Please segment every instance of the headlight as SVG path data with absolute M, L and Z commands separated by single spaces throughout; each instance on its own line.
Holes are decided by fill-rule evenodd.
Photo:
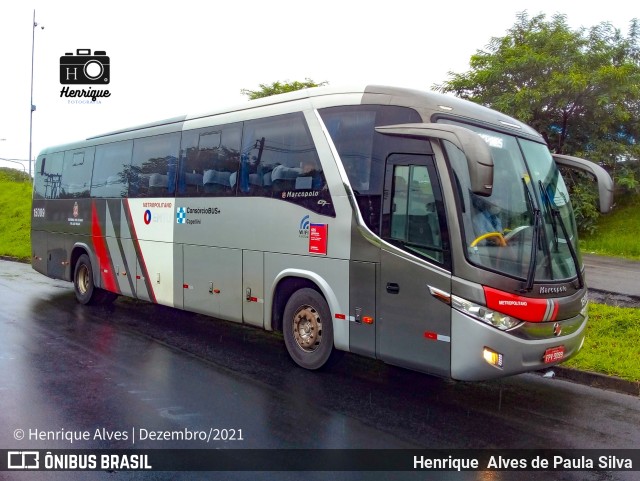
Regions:
M 490 309 L 484 306 L 478 305 L 465 299 L 452 295 L 451 298 L 453 308 L 485 323 L 502 330 L 507 330 L 517 326 L 523 321 L 512 317 Z

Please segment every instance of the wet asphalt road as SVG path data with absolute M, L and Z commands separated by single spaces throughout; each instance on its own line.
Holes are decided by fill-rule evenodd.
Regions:
M 586 271 L 587 282 L 590 292 L 590 298 L 596 302 L 627 307 L 640 307 L 640 261 L 636 261 L 588 254 L 583 254 L 582 256 Z
M 640 398 L 528 374 L 488 383 L 457 383 L 399 369 L 349 354 L 331 371 L 316 373 L 300 370 L 288 359 L 281 336 L 155 305 L 120 299 L 108 307 L 96 308 L 77 305 L 70 283 L 48 279 L 22 263 L 0 262 L 0 449 L 133 448 L 508 448 L 586 448 L 627 449 L 640 447 Z M 112 479 L 494 479 L 638 480 L 638 472 L 579 472 L 546 473 L 514 472 L 472 473 L 246 473 L 139 473 L 113 472 L 20 473 L 0 472 L 0 479 Z M 222 428 L 242 430 L 242 441 L 211 442 L 131 440 L 131 432 L 186 429 L 199 430 Z M 93 440 L 75 442 L 28 439 L 30 432 L 101 430 L 127 432 L 127 439 L 107 441 Z M 24 429 L 27 439 L 18 442 L 14 437 L 15 429 Z

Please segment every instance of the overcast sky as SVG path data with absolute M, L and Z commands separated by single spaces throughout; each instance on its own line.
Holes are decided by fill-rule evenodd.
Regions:
M 487 45 L 491 37 L 502 37 L 515 22 L 517 13 L 526 10 L 531 17 L 542 12 L 549 17 L 558 12 L 566 15 L 571 28 L 590 27 L 607 20 L 627 35 L 630 19 L 640 16 L 628 0 L 609 0 L 604 2 L 529 0 L 458 0 L 454 1 L 400 0 L 393 1 L 367 0 L 279 1 L 236 0 L 153 2 L 112 0 L 108 2 L 30 1 L 2 2 L 0 12 L 0 140 L 0 158 L 28 159 L 29 147 L 29 118 L 33 13 L 36 9 L 33 103 L 33 158 L 43 148 L 146 122 L 246 102 L 246 97 L 240 94 L 241 88 L 258 89 L 259 84 L 282 80 L 304 80 L 327 81 L 333 86 L 376 83 L 426 89 L 447 79 L 448 72 L 466 72 L 471 54 Z M 105 51 L 110 60 L 109 85 L 95 85 L 93 89 L 109 89 L 111 96 L 93 104 L 71 102 L 75 99 L 60 97 L 60 57 L 79 49 Z M 0 166 L 21 166 L 0 161 Z

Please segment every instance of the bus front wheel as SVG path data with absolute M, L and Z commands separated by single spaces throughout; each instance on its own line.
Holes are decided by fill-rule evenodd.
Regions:
M 74 289 L 77 300 L 83 305 L 109 303 L 116 299 L 117 295 L 113 293 L 100 289 L 95 286 L 91 262 L 87 254 L 82 254 L 79 258 L 75 266 L 74 273 Z
M 285 306 L 284 315 L 283 331 L 286 348 L 292 359 L 301 367 L 311 370 L 316 370 L 326 365 L 335 363 L 340 353 L 334 349 L 333 330 L 331 315 L 328 305 L 320 293 L 310 288 L 303 288 L 293 293 Z

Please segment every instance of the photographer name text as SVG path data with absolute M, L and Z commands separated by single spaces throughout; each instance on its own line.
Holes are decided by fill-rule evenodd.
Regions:
M 90 87 L 89 89 L 72 89 L 68 86 L 66 86 L 61 89 L 60 93 L 60 97 L 76 97 L 83 98 L 81 97 L 90 98 L 94 102 L 99 98 L 104 98 L 112 96 L 109 90 L 96 90 Z
M 610 470 L 634 470 L 633 459 L 612 455 L 590 456 L 571 456 L 561 455 L 526 457 L 517 458 L 498 455 L 492 455 L 484 462 L 476 458 L 459 458 L 451 456 L 440 458 L 434 458 L 422 456 L 414 456 L 413 466 L 414 470 L 425 470 L 470 471 L 482 469 L 495 470 L 591 470 L 595 469 Z
M 34 429 L 23 430 L 18 428 L 14 432 L 15 440 L 40 441 L 65 441 L 70 444 L 93 441 L 131 441 L 132 445 L 137 442 L 150 441 L 162 442 L 167 441 L 196 441 L 205 443 L 235 441 L 245 441 L 242 429 L 226 428 L 190 429 L 186 428 L 175 430 L 155 430 L 143 428 L 133 427 L 129 430 L 111 430 L 104 428 L 97 428 L 93 430 L 69 430 L 61 429 L 53 431 Z

